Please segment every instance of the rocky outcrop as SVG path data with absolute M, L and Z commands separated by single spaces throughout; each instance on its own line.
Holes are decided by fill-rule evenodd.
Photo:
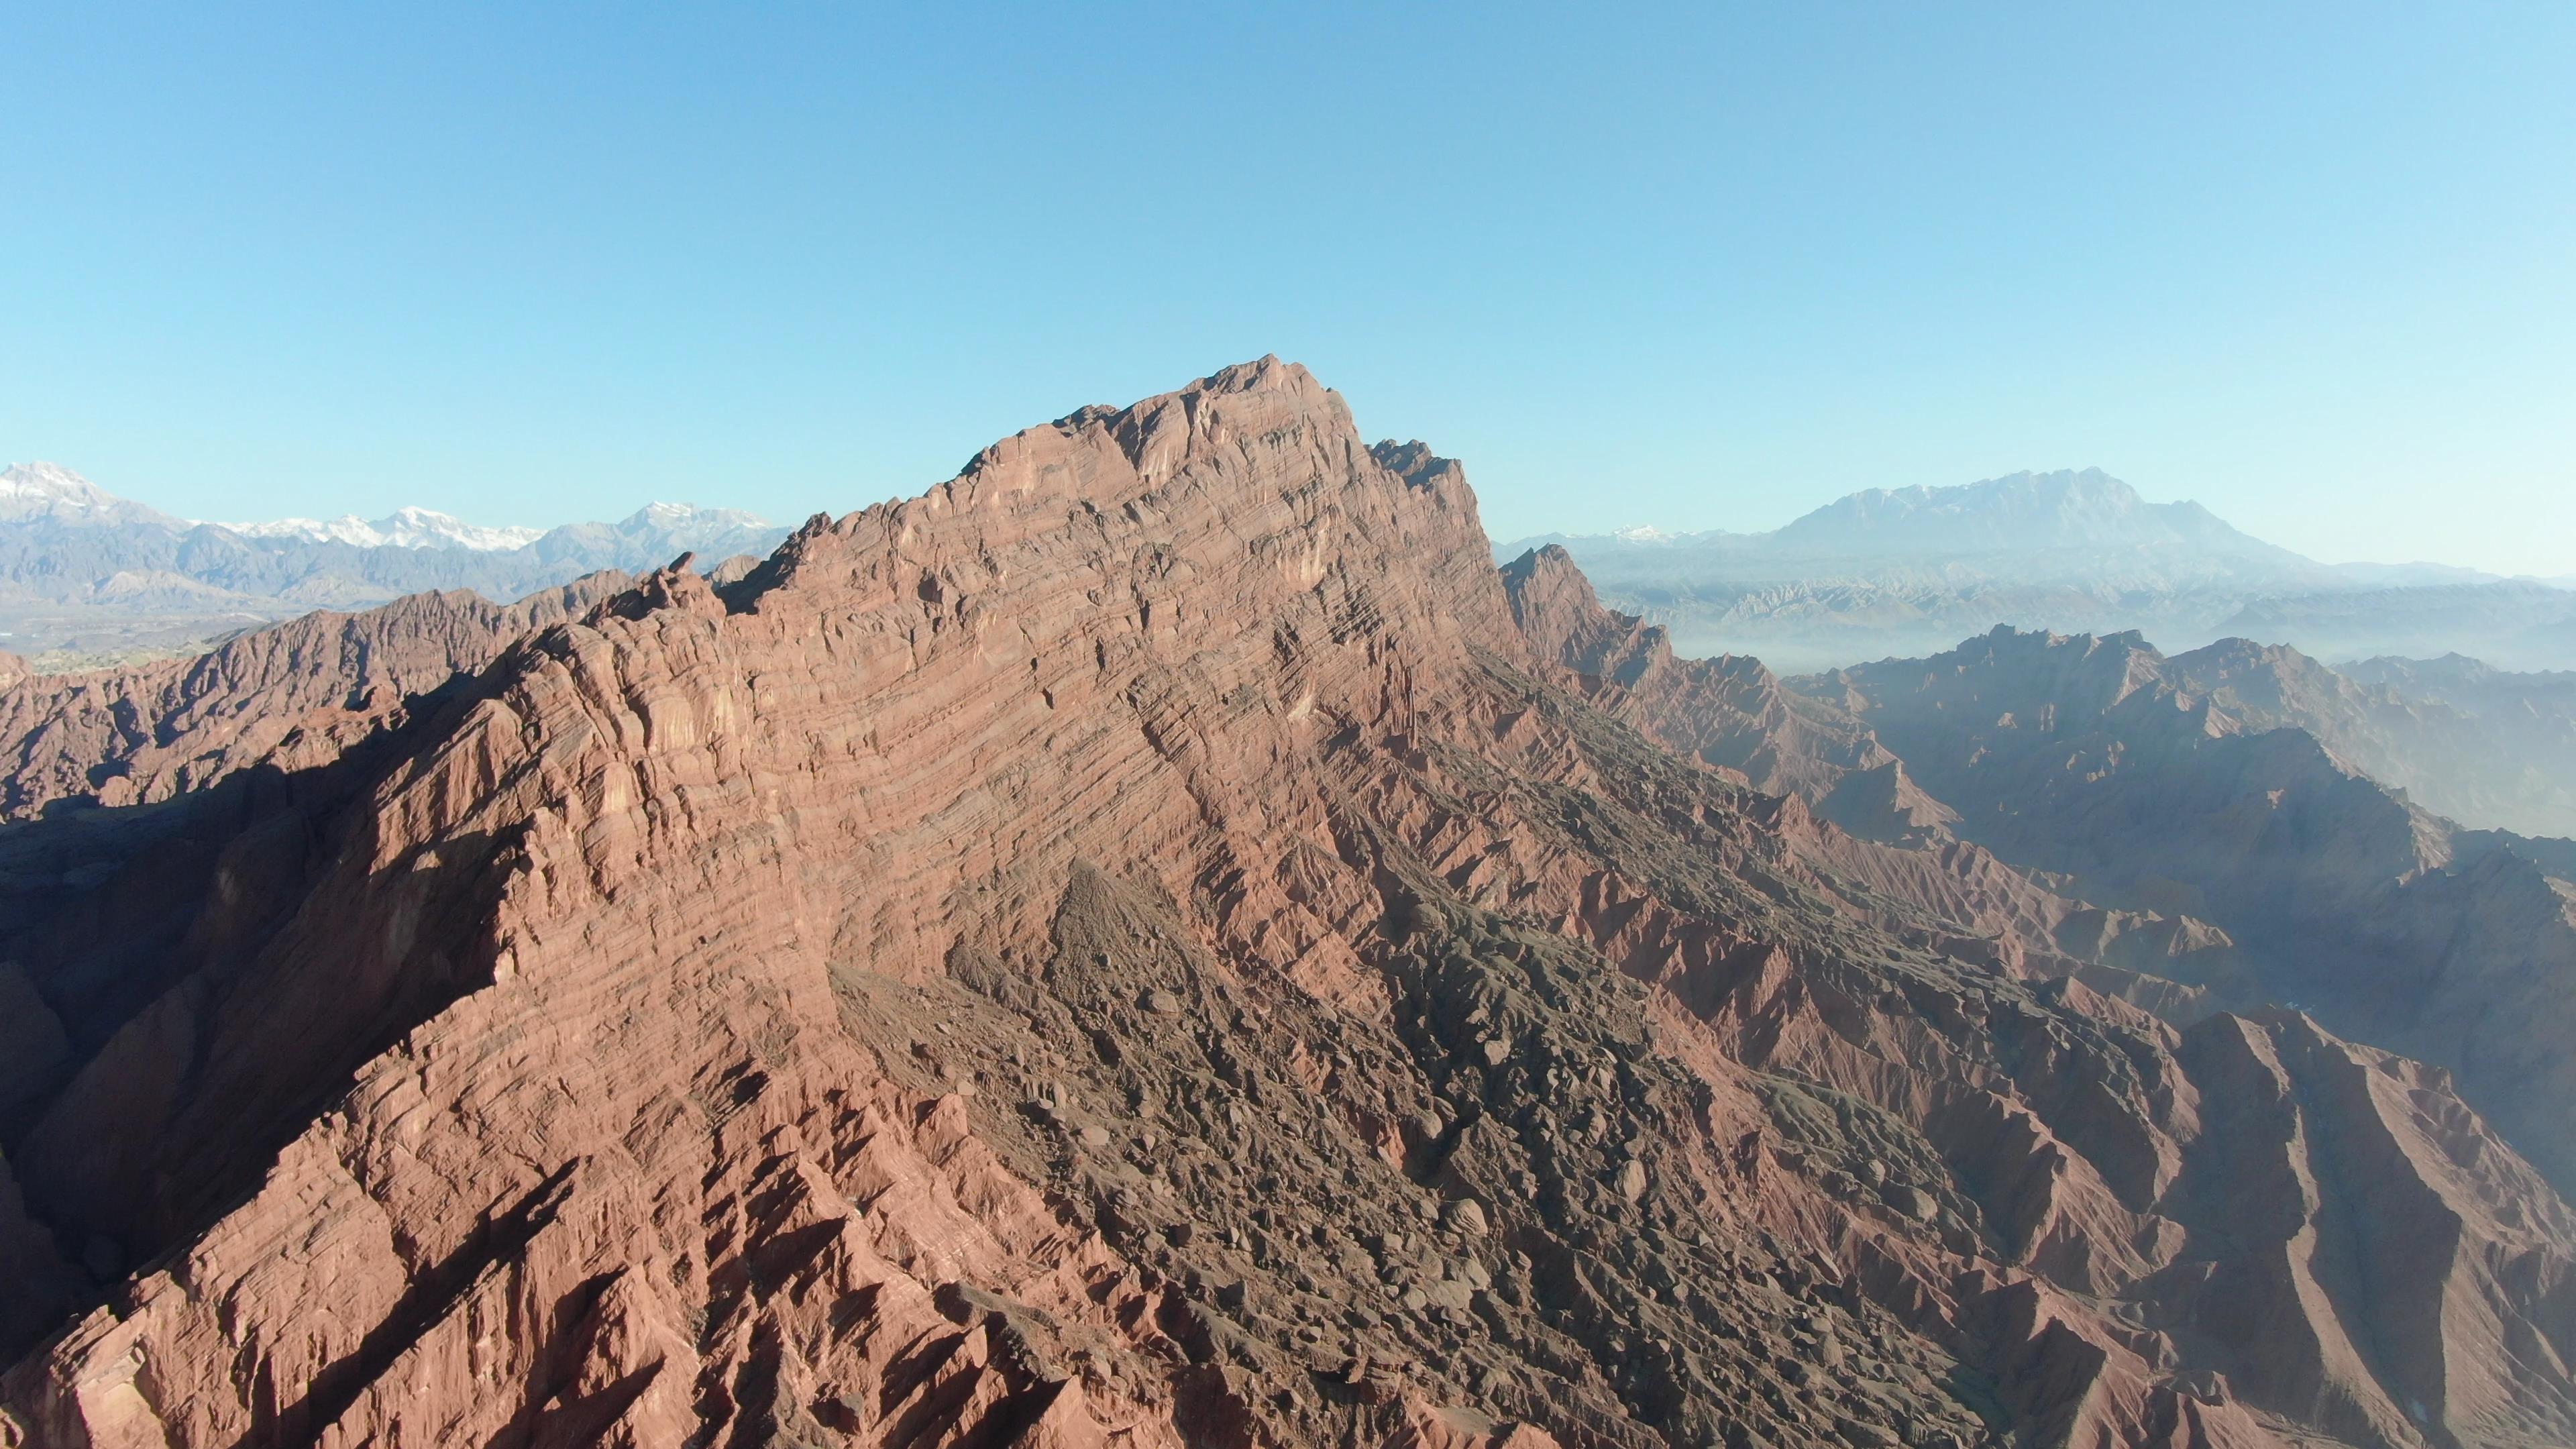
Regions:
M 1863 838 L 1919 843 L 1947 839 L 1951 812 L 1913 785 L 1898 758 L 1877 741 L 1864 723 L 1824 702 L 1790 691 L 1758 660 L 1744 655 L 1697 661 L 1677 658 L 1665 629 L 1603 607 L 1565 549 L 1552 544 L 1507 564 L 1502 571 L 1516 622 L 1542 658 L 1572 672 L 1590 697 L 1665 745 L 1722 770 L 1767 793 L 1801 795 L 1828 819 Z
M 2569 1435 L 2567 1209 L 2429 1070 L 2282 1018 L 2204 1013 L 2188 1031 L 2085 983 L 2121 943 L 2191 930 L 2087 909 L 1944 835 L 1862 841 L 1707 751 L 1740 726 L 1693 716 L 1691 700 L 1789 702 L 1747 671 L 1736 694 L 1493 569 L 1462 472 L 1419 446 L 1366 448 L 1338 396 L 1268 359 L 1125 409 L 1091 408 L 1001 442 L 925 497 L 807 524 L 774 557 L 718 586 L 682 566 L 507 646 L 488 666 L 324 761 L 236 773 L 153 806 L 51 812 L 0 835 L 15 880 L 0 946 L 51 1023 L 1 1125 L 20 1212 L 0 1198 L 0 1267 L 65 1301 L 0 1386 L 7 1436 L 48 1446 L 379 1443 L 1769 1445 L 2536 1443 Z M 2228 1339 L 2225 1292 L 2280 1265 L 2254 1301 L 2281 1333 Z M 2391 1361 L 2433 1332 L 2443 1367 Z
M 240 636 L 200 658 L 80 674 L 19 676 L 0 686 L 0 738 L 7 746 L 0 820 L 30 819 L 63 802 L 111 807 L 151 803 L 205 788 L 263 761 L 289 771 L 326 763 L 368 733 L 397 719 L 410 702 L 486 665 L 509 643 L 534 628 L 576 616 L 632 584 L 625 575 L 604 572 L 502 607 L 469 592 L 418 594 L 357 614 L 316 613 Z

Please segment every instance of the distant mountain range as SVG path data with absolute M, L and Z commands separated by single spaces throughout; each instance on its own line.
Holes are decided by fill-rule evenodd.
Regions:
M 2488 1117 L 2561 1178 L 2576 1180 L 2576 1120 L 2565 1110 L 2576 1075 L 2562 1003 L 2576 933 L 2571 842 L 2474 829 L 2425 807 L 2424 795 L 2476 813 L 2514 790 L 2516 770 L 2556 795 L 2523 802 L 2529 823 L 2566 829 L 2565 679 L 2500 678 L 2468 661 L 2382 662 L 2356 673 L 2475 701 L 2478 715 L 2336 674 L 2293 652 L 2236 642 L 2167 656 L 2136 635 L 2064 636 L 1999 629 L 1927 658 L 1883 661 L 1787 682 L 1816 703 L 1856 718 L 1952 816 L 1958 835 L 2103 905 L 2185 916 L 2223 928 L 2240 953 L 2215 972 L 2175 962 L 2170 974 L 2224 996 L 2244 992 L 2301 1005 L 2337 1030 L 2362 1033 L 2452 1068 Z M 2553 695 L 2556 719 L 2508 720 Z
M 416 507 L 404 507 L 381 519 L 366 522 L 352 514 L 329 520 L 291 518 L 255 523 L 227 523 L 220 526 L 249 537 L 287 537 L 319 542 L 339 542 L 361 547 L 457 548 L 481 551 L 504 551 L 524 547 L 541 539 L 547 530 L 528 527 L 485 527 L 467 524 L 451 515 Z
M 2438 660 L 2331 671 L 2290 650 L 2241 642 L 2167 656 L 2139 638 L 1993 630 L 1932 656 L 1783 679 L 1756 660 L 1677 657 L 1665 630 L 1606 608 L 1562 548 L 1493 568 L 1463 467 L 1420 444 L 1366 443 L 1340 393 L 1268 357 L 1122 409 L 1092 407 L 996 443 L 931 492 L 801 532 L 744 577 L 594 575 L 504 607 L 456 589 L 248 632 L 203 655 L 0 686 L 0 1446 L 281 1445 L 1365 1446 L 1369 1449 L 2537 1449 L 2576 1441 L 2576 843 L 2467 827 L 2427 806 L 2520 805 L 2565 738 L 2565 682 Z M 1945 496 L 1866 500 L 1816 530 L 2012 558 L 2016 538 L 2181 580 L 2295 568 L 2190 513 L 2078 508 L 2036 486 L 1949 514 Z M 185 526 L 186 545 L 242 557 L 496 564 L 541 545 L 388 547 L 342 522 L 262 536 Z M 19 495 L 56 539 L 160 536 L 117 499 L 63 488 Z
M 502 602 L 600 570 L 643 571 L 690 552 L 709 565 L 738 554 L 767 554 L 787 531 L 747 512 L 656 502 L 617 522 L 574 523 L 550 529 L 480 527 L 432 510 L 408 507 L 384 518 L 217 523 L 185 520 L 108 492 L 68 469 L 46 462 L 0 469 L 0 647 L 57 666 L 180 652 L 230 632 L 321 608 L 363 607 L 424 590 L 470 589 Z
M 2167 648 L 2188 648 L 2237 634 L 2330 657 L 2465 652 L 2511 668 L 2542 669 L 2576 666 L 2576 589 L 2432 563 L 2326 565 L 2240 531 L 2195 502 L 2151 503 L 2100 469 L 2018 474 L 1955 487 L 1863 491 L 1832 502 L 1771 533 L 1672 533 L 1646 528 L 1589 536 L 1544 535 L 1498 546 L 1500 561 L 1551 543 L 1565 547 L 1607 600 L 1670 628 L 1684 653 L 1752 653 L 1787 671 L 1828 668 L 1865 659 L 1934 653 L 2000 624 L 2068 632 L 2143 631 Z

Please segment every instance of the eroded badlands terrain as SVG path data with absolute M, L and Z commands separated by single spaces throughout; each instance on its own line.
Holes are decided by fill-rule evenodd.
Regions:
M 2465 969 L 2533 1018 L 2564 996 L 2572 889 L 2547 846 L 2447 828 L 2278 732 L 2212 727 L 2188 694 L 2087 640 L 2048 677 L 2096 702 L 2077 742 L 1989 738 L 2002 684 L 1967 661 L 1923 681 L 1857 674 L 1788 687 L 1752 660 L 1683 661 L 1547 550 L 1495 569 L 1462 470 L 1418 444 L 1367 446 L 1337 394 L 1269 359 L 1124 409 L 1092 408 L 1002 441 L 925 497 L 809 524 L 748 574 L 601 579 L 506 610 L 442 595 L 254 634 L 202 662 L 15 684 L 0 864 L 0 1443 L 53 1446 L 655 1445 L 2536 1446 L 2576 1443 L 2576 1218 L 2566 1206 L 2570 1054 L 2544 1019 L 2509 1034 L 2510 1074 L 2482 1058 Z M 2225 820 L 2241 865 L 2192 881 L 2151 848 Z M 2346 924 L 2316 952 L 2263 896 L 2334 880 L 2309 913 Z

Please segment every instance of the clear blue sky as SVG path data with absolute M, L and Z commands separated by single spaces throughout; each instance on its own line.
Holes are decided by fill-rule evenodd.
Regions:
M 193 517 L 374 512 L 412 501 L 492 523 L 618 515 L 655 496 L 751 507 L 783 519 L 920 490 L 996 436 L 1092 401 L 1124 402 L 1265 351 L 1303 360 L 1347 395 L 1370 433 L 1420 437 L 1467 461 L 1497 535 L 1624 525 L 1766 528 L 1854 487 L 1959 482 L 2025 467 L 2103 465 L 2154 498 L 2196 497 L 2247 528 L 2329 559 L 2433 557 L 2509 570 L 2576 573 L 2576 4 L 1693 5 L 1612 13 L 1578 7 L 636 6 L 9 7 L 0 19 L 8 120 L 0 129 L 0 459 L 55 458 L 118 490 Z

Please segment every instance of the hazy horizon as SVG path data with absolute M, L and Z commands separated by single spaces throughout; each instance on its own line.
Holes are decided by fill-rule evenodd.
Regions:
M 621 517 L 652 498 L 749 509 L 782 522 L 921 491 L 993 439 L 1093 402 L 1125 403 L 1264 352 L 1300 360 L 1347 396 L 1369 436 L 1418 437 L 1467 463 L 1495 538 L 1637 526 L 1758 533 L 1846 493 L 2098 465 L 2154 501 L 2195 500 L 2248 533 L 2326 562 L 2426 560 L 2519 575 L 2576 573 L 2576 192 L 2576 99 L 2563 84 L 2576 11 L 2531 3 L 2474 12 L 2184 6 L 2141 15 L 1742 13 L 1253 16 L 1178 9 L 801 16 L 758 29 L 708 15 L 313 12 L 248 21 L 182 9 L 13 16 L 5 33 L 29 91 L 0 159 L 20 219 L 0 260 L 18 344 L 0 356 L 0 458 L 54 460 L 123 495 L 190 518 L 377 517 L 410 504 L 498 527 Z
M 184 521 L 231 527 L 263 525 L 289 520 L 326 523 L 351 518 L 378 523 L 401 511 L 422 509 L 485 529 L 544 529 L 571 523 L 614 521 L 651 507 L 680 503 L 706 509 L 741 508 L 740 504 L 691 498 L 639 498 L 609 514 L 496 520 L 417 500 L 368 513 L 344 509 L 332 514 L 237 514 L 222 518 L 188 518 Z M 1552 537 L 1603 537 L 1646 529 L 1675 536 L 1720 533 L 1750 536 L 1772 532 L 1854 493 L 1871 490 L 1859 489 L 1809 500 L 1782 499 L 1794 510 L 1767 524 L 1684 529 L 1650 519 L 1603 522 L 1595 519 L 1562 526 L 1507 532 L 1497 529 L 1487 508 L 1486 534 L 1498 546 L 1522 540 Z M 1969 487 L 2016 475 L 2098 472 L 2135 489 L 2135 484 L 2111 469 L 2086 464 L 2079 467 L 2018 469 L 1991 477 L 1943 483 L 1897 485 L 1881 489 Z M 0 459 L 0 466 L 39 464 L 62 467 L 113 494 L 156 508 L 160 506 L 150 495 L 118 488 L 58 459 Z M 2456 561 L 2431 557 L 2311 558 L 2321 564 L 2456 565 Z M 2193 498 L 2158 498 L 2136 488 L 2142 502 L 2151 505 L 2204 502 Z M 860 509 L 879 499 L 873 497 L 822 510 L 836 516 Z M 911 497 L 947 479 L 945 475 L 886 497 Z M 785 517 L 753 511 L 767 522 L 792 526 L 811 513 Z M 2503 576 L 2565 581 L 2576 574 L 2553 575 L 2528 571 Z M 2224 522 L 2234 524 L 2222 511 L 2211 509 Z M 1469 464 L 1470 483 L 1475 483 L 1475 469 Z

